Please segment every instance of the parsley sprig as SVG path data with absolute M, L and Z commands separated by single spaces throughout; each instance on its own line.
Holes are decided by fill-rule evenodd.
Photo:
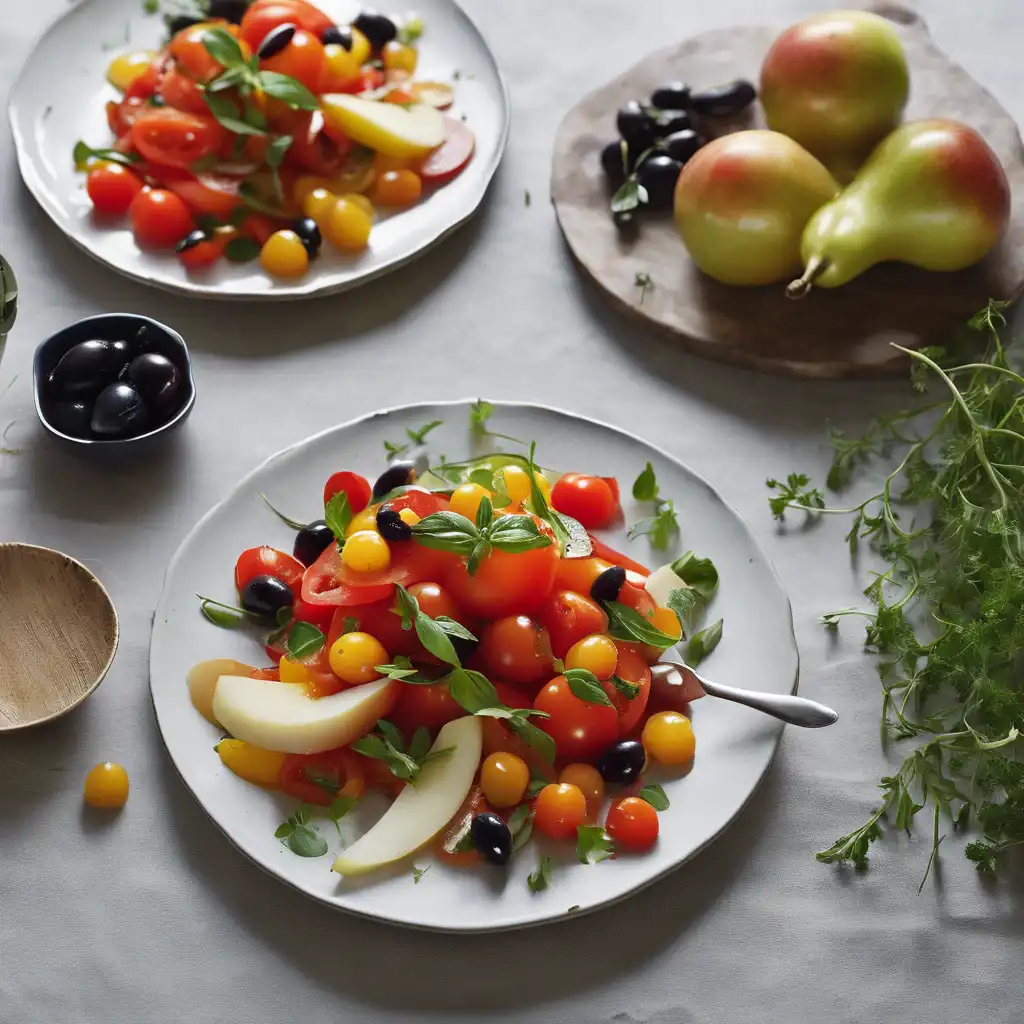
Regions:
M 826 507 L 805 476 L 795 473 L 771 500 L 776 518 L 791 509 L 853 517 L 847 540 L 853 552 L 864 541 L 889 565 L 864 590 L 870 609 L 843 609 L 824 617 L 827 628 L 836 628 L 840 618 L 855 614 L 867 618 L 865 646 L 877 654 L 882 690 L 883 736 L 918 742 L 896 771 L 881 780 L 882 802 L 865 823 L 817 855 L 824 862 L 866 867 L 871 844 L 882 837 L 884 823 L 910 831 L 918 814 L 927 815 L 932 839 L 925 879 L 937 859 L 945 822 L 962 831 L 972 819 L 983 835 L 966 845 L 965 854 L 984 872 L 994 871 L 1002 852 L 1024 843 L 1024 765 L 1020 735 L 1024 727 L 1024 681 L 1019 668 L 1024 641 L 1024 378 L 1012 364 L 1001 336 L 1004 303 L 992 301 L 968 325 L 988 338 L 983 358 L 949 366 L 940 351 L 905 351 L 915 367 L 915 389 L 939 387 L 941 399 L 876 422 L 859 441 L 833 434 L 835 456 L 828 480 L 839 487 L 848 484 L 856 468 L 872 458 L 887 458 L 890 467 L 878 491 L 847 508 Z
M 648 536 L 651 547 L 662 550 L 668 547 L 678 531 L 678 517 L 673 502 L 661 496 L 652 463 L 647 462 L 644 469 L 635 480 L 632 490 L 633 497 L 639 501 L 651 501 L 654 505 L 654 516 L 639 521 L 630 529 L 628 536 L 631 540 L 644 535 Z
M 418 429 L 406 428 L 406 433 L 409 443 L 397 444 L 384 439 L 383 445 L 388 458 L 396 458 L 406 453 L 411 446 L 424 446 L 428 434 L 438 427 L 443 425 L 443 420 L 436 420 L 428 423 Z
M 351 743 L 351 749 L 365 756 L 385 762 L 392 773 L 399 779 L 415 784 L 422 770 L 428 763 L 450 755 L 455 747 L 447 747 L 431 752 L 431 737 L 428 730 L 421 726 L 412 735 L 407 745 L 402 733 L 392 722 L 382 719 L 377 724 L 376 730 Z

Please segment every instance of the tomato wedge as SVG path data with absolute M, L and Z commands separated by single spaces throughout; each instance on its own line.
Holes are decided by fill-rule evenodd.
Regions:
M 162 166 L 187 168 L 218 149 L 226 137 L 226 130 L 211 117 L 188 113 L 167 107 L 152 107 L 136 117 L 131 127 L 133 145 L 144 159 Z
M 424 181 L 437 184 L 451 180 L 463 169 L 472 157 L 475 147 L 475 136 L 464 122 L 448 116 L 443 117 L 446 133 L 445 141 L 420 164 L 419 173 Z
M 349 508 L 353 515 L 362 511 L 369 503 L 372 491 L 369 482 L 360 474 L 349 471 L 340 471 L 333 474 L 325 484 L 324 493 L 324 502 L 325 506 L 337 493 L 344 491 L 347 497 Z
M 607 562 L 621 566 L 628 571 L 636 572 L 645 578 L 650 575 L 650 569 L 626 555 L 621 553 L 598 539 L 592 534 L 588 534 L 592 544 L 592 555 Z

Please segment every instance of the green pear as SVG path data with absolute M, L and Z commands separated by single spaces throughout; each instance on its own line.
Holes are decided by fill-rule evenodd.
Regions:
M 752 130 L 727 134 L 705 145 L 687 162 L 677 180 L 674 200 L 675 224 L 692 259 L 703 272 L 725 284 L 747 286 L 766 285 L 791 277 L 801 266 L 800 244 L 802 232 L 812 214 L 839 192 L 839 185 L 819 161 L 788 137 L 771 131 Z
M 870 12 L 841 10 L 815 15 L 789 28 L 773 44 L 761 68 L 760 99 L 770 128 L 792 137 L 825 164 L 841 183 L 849 183 L 872 148 L 898 125 L 909 94 L 909 70 L 899 36 L 889 21 Z
M 974 264 L 993 248 L 1009 221 L 1011 189 L 997 156 L 974 130 L 957 122 L 935 119 L 907 123 L 896 130 L 876 148 L 853 182 L 840 195 L 819 209 L 809 221 L 802 236 L 801 252 L 805 267 L 803 275 L 789 286 L 787 294 L 798 299 L 812 288 L 841 286 L 877 263 L 896 260 L 934 271 L 956 271 Z

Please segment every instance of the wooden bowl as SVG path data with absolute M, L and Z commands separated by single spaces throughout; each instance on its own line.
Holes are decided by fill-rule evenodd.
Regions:
M 85 566 L 68 556 L 50 549 L 27 544 L 1 543 L 0 548 L 0 732 L 17 730 L 50 721 L 80 705 L 102 681 L 115 654 L 119 632 L 116 611 L 103 585 Z

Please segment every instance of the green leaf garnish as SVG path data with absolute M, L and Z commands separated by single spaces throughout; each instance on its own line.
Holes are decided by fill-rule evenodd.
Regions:
M 352 520 L 352 514 L 346 491 L 339 491 L 326 502 L 325 506 L 324 521 L 333 534 L 340 549 L 344 544 L 346 531 Z
M 635 480 L 632 489 L 632 496 L 639 501 L 647 501 L 654 500 L 658 495 L 658 486 L 652 463 L 647 461 L 644 469 Z
M 322 856 L 328 852 L 328 845 L 314 825 L 309 825 L 310 813 L 308 805 L 300 805 L 293 815 L 276 829 L 274 835 L 286 845 L 292 852 L 301 857 L 314 858 Z
M 660 812 L 666 810 L 670 805 L 669 800 L 662 786 L 657 784 L 651 784 L 642 788 L 639 793 L 639 797 L 648 803 Z
M 660 497 L 659 489 L 652 463 L 647 462 L 644 469 L 634 481 L 632 492 L 634 499 L 642 501 L 654 501 L 655 516 L 638 521 L 628 532 L 628 538 L 632 540 L 640 536 L 647 536 L 652 547 L 658 549 L 667 549 L 678 530 L 678 520 L 673 501 Z
M 299 661 L 310 657 L 322 649 L 326 640 L 325 634 L 313 624 L 305 621 L 296 621 L 292 625 L 287 642 L 287 651 L 290 659 Z
M 714 564 L 710 559 L 698 557 L 692 551 L 688 551 L 671 564 L 671 569 L 706 601 L 710 601 L 717 589 L 719 582 L 719 574 Z
M 564 675 L 568 682 L 572 693 L 579 699 L 589 703 L 612 707 L 612 703 L 595 674 L 585 669 L 576 668 L 564 671 Z
M 230 239 L 225 248 L 224 255 L 229 262 L 238 263 L 250 262 L 258 258 L 260 253 L 260 245 L 253 239 L 243 235 Z
M 617 691 L 622 694 L 629 700 L 635 699 L 638 695 L 641 688 L 640 684 L 627 681 L 616 675 L 612 675 L 610 681 Z
M 414 864 L 412 869 L 414 884 L 418 884 L 422 878 L 429 870 L 431 865 L 428 864 L 426 867 L 420 868 L 415 865 Z
M 480 672 L 457 667 L 448 678 L 449 691 L 456 702 L 472 715 L 487 709 L 500 707 L 501 701 L 492 683 Z
M 614 639 L 644 644 L 666 649 L 675 645 L 679 639 L 663 632 L 652 624 L 650 620 L 633 609 L 619 602 L 601 602 L 609 618 L 609 635 Z
M 768 489 L 779 490 L 778 494 L 771 497 L 769 503 L 773 517 L 783 521 L 787 509 L 799 509 L 812 516 L 825 507 L 824 496 L 819 489 L 809 487 L 810 479 L 805 473 L 790 473 L 785 483 L 770 478 L 765 482 Z
M 577 856 L 582 864 L 595 864 L 615 854 L 615 843 L 605 833 L 601 826 L 593 825 L 579 825 L 577 829 Z
M 114 149 L 106 148 L 95 149 L 89 146 L 84 141 L 78 140 L 73 148 L 73 161 L 77 170 L 85 170 L 90 159 L 94 158 L 127 166 L 141 161 L 141 157 L 131 153 L 122 153 Z
M 539 892 L 545 890 L 550 883 L 553 871 L 553 862 L 550 856 L 545 854 L 541 856 L 536 870 L 530 873 L 527 879 L 528 888 L 533 892 Z
M 715 623 L 696 633 L 691 637 L 687 646 L 687 662 L 692 666 L 696 666 L 716 648 L 721 640 L 723 628 L 723 620 L 719 619 Z
M 429 752 L 424 751 L 417 758 L 405 749 L 404 738 L 399 730 L 391 723 L 382 719 L 377 724 L 377 731 L 366 735 L 350 744 L 351 749 L 366 756 L 385 762 L 396 777 L 414 784 L 424 766 L 432 761 L 448 755 L 453 751 L 454 747 L 443 748 L 437 751 Z M 422 739 L 416 739 L 417 749 L 422 745 Z
M 467 557 L 467 572 L 472 575 L 492 548 L 513 553 L 551 546 L 552 540 L 540 531 L 532 517 L 525 515 L 504 515 L 488 520 L 482 528 L 464 516 L 446 509 L 426 517 L 412 526 L 413 539 L 423 546 L 434 549 L 453 552 Z M 486 505 L 481 502 L 486 517 L 488 508 L 493 512 L 489 499 Z

